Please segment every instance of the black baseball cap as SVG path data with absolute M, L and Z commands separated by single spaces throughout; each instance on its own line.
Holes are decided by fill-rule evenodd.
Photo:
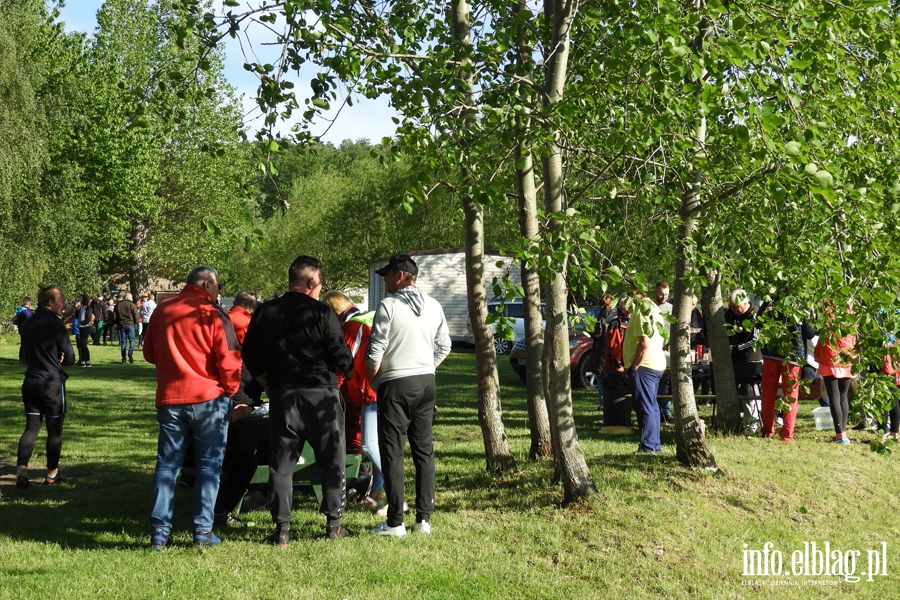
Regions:
M 413 275 L 418 275 L 418 268 L 416 264 L 410 256 L 405 254 L 392 255 L 385 266 L 375 271 L 379 276 L 383 276 L 392 271 L 397 270 L 409 273 Z

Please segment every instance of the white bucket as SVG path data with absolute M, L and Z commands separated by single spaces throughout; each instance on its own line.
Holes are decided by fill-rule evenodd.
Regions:
M 830 409 L 829 407 L 818 407 L 811 410 L 815 421 L 815 426 L 817 430 L 834 430 L 834 425 Z

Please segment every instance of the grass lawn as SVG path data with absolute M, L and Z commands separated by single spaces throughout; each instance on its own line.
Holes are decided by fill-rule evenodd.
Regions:
M 900 581 L 900 456 L 875 456 L 866 444 L 875 434 L 851 431 L 852 446 L 830 444 L 831 433 L 814 430 L 810 403 L 802 403 L 795 445 L 757 438 L 712 436 L 710 443 L 725 476 L 694 472 L 681 468 L 674 457 L 671 426 L 664 426 L 662 457 L 635 456 L 636 437 L 602 437 L 595 396 L 579 389 L 574 396 L 579 438 L 600 492 L 586 505 L 560 509 L 561 488 L 551 483 L 551 462 L 527 463 L 528 438 L 524 389 L 504 358 L 500 357 L 505 423 L 521 471 L 498 480 L 486 476 L 475 396 L 474 353 L 455 350 L 438 372 L 438 415 L 436 423 L 437 502 L 432 535 L 389 540 L 366 535 L 334 542 L 323 540 L 324 522 L 312 496 L 296 496 L 291 547 L 281 550 L 259 543 L 271 530 L 269 515 L 262 511 L 243 516 L 252 526 L 220 532 L 225 543 L 200 553 L 189 545 L 191 492 L 179 492 L 176 501 L 174 547 L 156 555 L 148 550 L 150 481 L 155 459 L 154 370 L 140 358 L 134 365 L 119 365 L 118 347 L 92 347 L 93 369 L 69 368 L 68 406 L 61 471 L 76 478 L 72 484 L 18 490 L 13 486 L 17 443 L 23 427 L 17 338 L 6 337 L 0 349 L 0 598 L 441 598 L 740 598 L 765 594 L 780 597 L 896 597 Z M 791 553 L 810 541 L 843 551 L 848 565 L 852 550 L 861 551 L 854 574 L 868 570 L 868 550 L 880 550 L 886 542 L 887 573 L 855 583 L 826 576 L 743 577 L 745 549 L 761 550 L 766 542 L 781 553 L 784 571 L 791 572 Z M 353 531 L 365 532 L 380 521 L 370 513 L 350 512 L 343 521 Z M 42 431 L 31 465 L 32 480 L 43 476 L 45 435 Z M 407 460 L 407 494 L 413 494 L 412 464 Z

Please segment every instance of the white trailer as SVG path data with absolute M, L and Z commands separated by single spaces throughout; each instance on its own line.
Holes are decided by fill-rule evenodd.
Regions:
M 456 341 L 472 341 L 466 337 L 468 313 L 464 250 L 460 248 L 450 249 L 428 250 L 408 252 L 419 268 L 417 284 L 423 291 L 437 300 L 442 305 L 448 324 L 451 340 Z M 501 278 L 508 273 L 515 285 L 521 285 L 520 269 L 517 261 L 511 257 L 503 256 L 496 252 L 485 252 L 485 274 L 487 301 L 493 298 L 492 282 L 494 277 Z M 368 264 L 369 276 L 369 310 L 375 310 L 380 302 L 386 295 L 384 279 L 374 272 L 386 264 L 389 256 L 371 260 Z M 502 267 L 495 266 L 502 261 Z

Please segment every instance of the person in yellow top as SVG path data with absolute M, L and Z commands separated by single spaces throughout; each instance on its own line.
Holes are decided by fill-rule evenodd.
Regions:
M 661 426 L 660 410 L 656 399 L 660 380 L 666 368 L 666 359 L 663 351 L 664 339 L 661 333 L 662 328 L 668 326 L 660 315 L 658 307 L 642 292 L 636 291 L 631 293 L 626 305 L 632 315 L 626 331 L 623 346 L 623 362 L 628 368 L 628 375 L 636 414 L 641 432 L 641 437 L 638 453 L 659 454 L 661 450 L 660 432 Z

